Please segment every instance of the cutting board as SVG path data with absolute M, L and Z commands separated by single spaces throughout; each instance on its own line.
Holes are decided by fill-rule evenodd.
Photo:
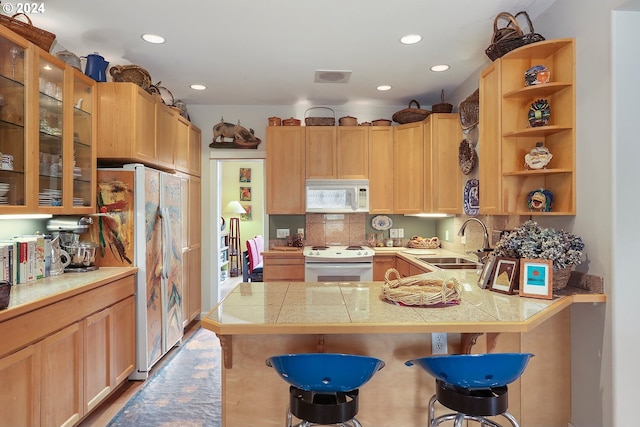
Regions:
M 270 248 L 270 250 L 275 251 L 300 251 L 303 249 L 298 247 L 280 246 L 274 246 Z

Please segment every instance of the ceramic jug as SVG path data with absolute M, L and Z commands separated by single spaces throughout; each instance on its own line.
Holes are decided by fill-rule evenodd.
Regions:
M 106 82 L 106 72 L 109 62 L 105 61 L 103 57 L 96 52 L 93 53 L 86 56 L 85 74 L 93 79 L 98 82 Z
M 51 244 L 51 260 L 50 275 L 55 276 L 64 273 L 64 269 L 70 264 L 71 258 L 69 254 L 64 250 L 60 247 L 60 243 L 59 236 L 57 236 L 52 239 Z

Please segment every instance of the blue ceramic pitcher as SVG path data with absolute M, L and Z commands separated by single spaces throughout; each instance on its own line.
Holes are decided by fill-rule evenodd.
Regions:
M 86 56 L 87 59 L 85 69 L 85 74 L 93 79 L 98 82 L 106 82 L 106 70 L 110 62 L 105 61 L 103 57 L 96 52 Z

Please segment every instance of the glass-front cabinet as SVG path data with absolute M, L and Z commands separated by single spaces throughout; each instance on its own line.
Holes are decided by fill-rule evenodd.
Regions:
M 19 39 L 0 33 L 0 155 L 1 159 L 0 174 L 0 212 L 12 213 L 24 210 L 27 203 L 27 197 L 29 186 L 27 178 L 26 116 L 25 112 L 26 88 L 25 82 L 26 72 L 26 51 L 27 43 L 21 43 Z
M 2 167 L 0 171 L 0 214 L 17 213 L 87 214 L 95 211 L 95 178 L 96 174 L 95 127 L 95 82 L 78 70 L 0 26 L 0 151 L 2 155 Z
M 39 109 L 38 113 L 39 125 L 38 130 L 39 152 L 39 177 L 37 185 L 38 193 L 38 207 L 57 207 L 59 210 L 51 210 L 52 213 L 62 209 L 63 201 L 64 182 L 66 178 L 63 172 L 63 167 L 67 166 L 63 154 L 63 133 L 65 129 L 63 104 L 64 80 L 64 63 L 55 62 L 50 58 L 39 56 L 37 68 L 38 72 L 38 103 Z

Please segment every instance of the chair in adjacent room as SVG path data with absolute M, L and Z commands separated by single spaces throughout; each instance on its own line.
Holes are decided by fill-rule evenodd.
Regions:
M 263 282 L 263 265 L 262 250 L 260 247 L 260 242 L 257 237 L 246 241 L 247 251 L 243 252 L 243 281 L 246 282 L 250 281 L 253 282 Z
M 512 427 L 520 427 L 516 419 L 508 410 L 508 385 L 521 376 L 533 354 L 529 353 L 498 353 L 494 354 L 477 354 L 437 355 L 406 361 L 406 366 L 417 365 L 436 378 L 436 392 L 429 402 L 428 411 L 428 427 L 435 427 L 446 421 L 454 421 L 454 427 L 462 427 L 464 421 L 476 421 L 483 427 L 502 427 L 497 423 L 487 417 L 501 416 L 507 419 Z M 436 402 L 455 412 L 435 417 L 435 406 Z
M 335 353 L 309 353 L 307 354 L 288 354 L 273 356 L 266 360 L 267 366 L 274 368 L 281 378 L 290 384 L 289 392 L 290 402 L 286 417 L 286 427 L 293 427 L 294 419 L 301 420 L 294 425 L 298 427 L 306 427 L 314 425 L 332 425 L 336 424 L 346 427 L 363 427 L 357 419 L 359 388 L 371 379 L 376 372 L 384 367 L 384 362 L 373 357 Z

